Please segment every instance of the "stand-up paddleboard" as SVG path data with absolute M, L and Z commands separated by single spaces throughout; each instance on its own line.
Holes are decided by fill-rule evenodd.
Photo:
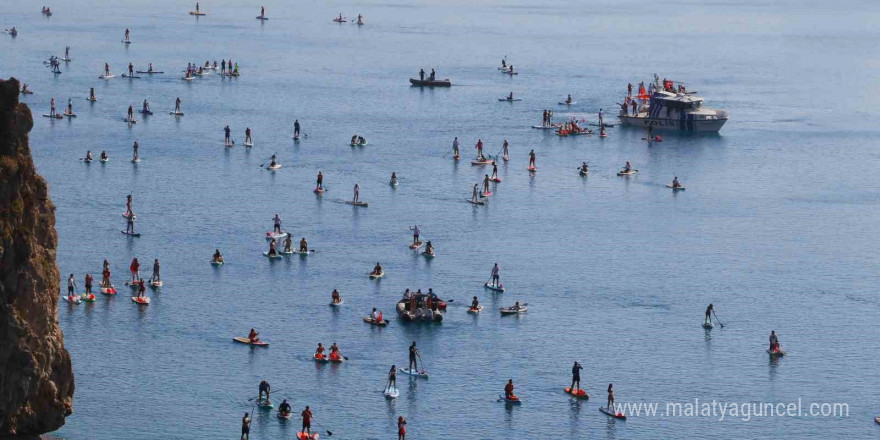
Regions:
M 285 413 L 283 413 L 279 411 L 276 416 L 280 419 L 283 420 L 290 420 L 292 417 L 292 411 L 289 411 Z
M 277 251 L 274 255 L 270 255 L 268 251 L 264 252 L 263 251 L 263 255 L 268 258 L 271 259 L 279 259 L 284 257 L 279 253 Z
M 292 249 L 291 254 L 294 254 L 302 256 L 307 256 L 311 254 L 318 252 L 314 249 L 308 249 L 307 251 L 293 250 Z
M 409 248 L 412 249 L 419 249 L 423 244 L 423 242 L 422 241 L 418 241 L 420 242 L 413 243 L 409 245 Z
M 330 306 L 335 307 L 341 306 L 344 302 L 343 298 L 342 300 L 341 298 L 339 302 L 335 302 L 331 301 L 331 303 L 329 303 Z
M 268 347 L 270 345 L 266 342 L 258 340 L 256 341 L 252 341 L 246 337 L 235 337 L 234 336 L 233 341 L 244 344 L 254 346 L 264 347 Z
M 163 74 L 166 72 L 162 71 L 136 71 L 136 73 L 141 74 Z
M 485 200 L 476 200 L 476 201 L 472 199 L 464 199 L 468 202 L 475 205 L 483 205 L 485 204 Z
M 484 284 L 484 287 L 497 292 L 502 292 L 502 294 L 505 290 L 502 283 L 496 286 L 488 282 Z
M 363 321 L 372 325 L 381 326 L 386 326 L 391 321 L 387 320 L 379 321 L 374 321 L 371 317 L 367 316 L 369 317 L 362 317 Z
M 189 15 L 194 16 L 206 16 L 206 13 L 191 11 L 190 10 Z
M 575 101 L 569 102 L 561 101 L 557 103 L 560 105 L 570 106 L 578 103 Z
M 582 389 L 577 390 L 577 392 L 573 393 L 571 388 L 569 387 L 565 387 L 564 390 L 565 393 L 573 396 L 579 399 L 583 399 L 587 400 L 590 396 Z
M 616 124 L 612 123 L 605 123 L 601 124 L 597 123 L 589 123 L 588 125 L 597 127 L 601 127 L 603 125 L 607 128 L 611 128 L 615 127 Z
M 384 277 L 385 273 L 384 271 L 378 274 L 370 273 L 369 276 L 370 279 L 377 279 L 383 277 Z
M 316 187 L 313 191 L 317 194 L 322 194 L 327 190 L 324 188 L 320 188 Z
M 131 162 L 136 164 L 139 163 L 140 163 L 140 159 L 138 158 L 134 159 L 132 159 Z
M 498 101 L 505 102 L 503 101 L 509 102 L 513 102 L 520 101 L 523 99 L 519 98 L 512 98 L 514 99 L 506 98 L 498 98 Z
M 617 172 L 617 176 L 628 176 L 637 174 L 639 172 L 636 170 L 631 170 L 627 172 L 625 171 L 623 171 Z
M 124 44 L 131 44 L 131 41 L 122 40 L 121 42 Z
M 63 299 L 69 303 L 74 304 L 80 304 L 81 302 L 81 300 L 79 296 L 74 296 L 72 300 L 69 296 L 64 296 Z
M 492 162 L 494 161 L 486 159 L 488 160 L 478 161 L 480 160 L 473 160 L 471 161 L 472 165 L 487 165 L 492 164 Z
M 509 155 L 506 155 L 506 154 L 502 156 L 502 158 L 504 161 L 508 161 L 510 159 Z M 500 178 L 498 181 L 500 182 Z
M 256 16 L 256 19 L 264 21 L 269 19 L 270 18 L 260 15 L 262 16 Z
M 185 76 L 180 78 L 187 81 L 191 81 L 195 78 L 194 76 L 190 77 L 187 77 Z
M 63 117 L 61 114 L 57 113 L 55 115 L 47 114 L 43 114 L 43 117 L 46 117 L 56 119 L 62 119 Z
M 22 91 L 21 92 L 21 93 L 26 95 L 33 94 L 33 92 L 29 90 L 24 90 Z
M 535 166 L 529 166 L 528 169 L 529 172 L 535 172 L 537 171 L 537 167 Z
M 496 176 L 497 177 L 491 178 L 490 179 L 490 180 L 496 183 L 500 183 L 502 181 L 501 178 Z
M 284 232 L 276 233 L 273 231 L 271 231 L 266 233 L 266 239 L 269 241 L 274 240 L 272 239 L 279 240 L 287 237 L 288 233 L 289 232 Z
M 673 191 L 686 190 L 686 188 L 687 187 L 681 186 L 676 187 L 670 184 L 667 184 L 666 187 L 669 188 L 673 189 Z
M 94 294 L 83 293 L 80 297 L 82 301 L 89 302 L 95 302 L 96 298 Z
M 395 187 L 399 185 L 399 181 L 395 180 L 389 182 L 390 186 L 391 186 Z
M 107 295 L 115 295 L 117 292 L 115 288 L 112 285 L 108 287 L 100 287 L 100 293 Z
M 138 123 L 136 119 L 132 119 L 124 118 L 123 121 L 131 125 Z
M 558 128 L 556 125 L 546 125 L 548 126 L 542 125 L 533 125 L 532 127 L 533 129 L 550 130 L 554 130 Z
M 395 387 L 390 387 L 384 391 L 386 392 L 384 393 L 387 398 L 392 398 L 390 399 L 397 398 L 399 395 L 399 390 Z
M 273 166 L 273 165 L 266 166 L 267 170 L 271 171 L 275 171 L 281 168 L 281 165 L 277 163 Z
M 170 115 L 179 116 L 184 116 L 184 113 L 182 112 L 170 111 L 172 112 L 169 112 Z
M 164 283 L 161 281 L 157 281 L 151 280 L 149 283 L 150 287 L 155 288 L 159 288 L 163 287 Z
M 481 193 L 482 197 L 488 197 L 493 195 L 493 192 L 489 191 L 485 191 Z
M 142 109 L 138 111 L 138 112 L 144 115 L 153 115 L 153 112 L 150 110 L 144 110 Z
M 436 252 L 433 252 L 433 251 L 429 253 L 427 251 L 420 253 L 426 258 L 431 259 L 435 257 L 436 256 Z
M 246 141 L 242 144 L 246 147 L 253 147 L 253 142 L 250 142 Z M 182 115 L 182 114 L 183 113 L 179 114 Z
M 122 234 L 127 235 L 133 237 L 140 237 L 141 235 L 140 233 L 136 233 L 124 231 L 121 231 Z
M 293 250 L 282 250 L 278 252 L 283 255 L 292 255 L 294 253 Z
M 106 163 L 110 161 L 109 157 L 105 158 L 102 158 L 98 160 L 102 163 Z
M 150 303 L 150 298 L 146 297 L 131 297 L 132 301 L 138 304 L 139 305 L 149 305 Z
M 599 407 L 599 411 L 607 415 L 616 419 L 626 420 L 626 416 L 622 413 L 616 413 L 611 412 L 604 407 Z
M 317 433 L 313 433 L 310 435 L 304 432 L 297 432 L 296 436 L 298 440 L 318 440 L 319 438 L 319 434 Z
M 765 351 L 772 357 L 782 357 L 787 355 L 787 352 L 782 350 L 772 351 L 769 348 Z
M 217 261 L 213 260 L 209 263 L 212 265 L 216 267 L 218 267 L 224 264 L 224 261 Z
M 140 79 L 141 77 L 142 76 L 133 75 L 129 75 L 124 73 L 123 75 L 122 73 L 122 77 L 126 78 L 135 79 Z
M 107 75 L 102 75 L 97 78 L 101 79 L 110 79 L 115 77 L 115 75 L 114 74 L 111 74 Z
M 466 313 L 477 314 L 483 311 L 484 309 L 485 308 L 481 305 L 480 305 L 475 308 L 469 306 Z
M 69 113 L 65 111 L 64 113 L 63 111 L 63 115 L 67 117 L 74 117 L 78 116 L 74 113 Z
M 704 322 L 702 325 L 703 328 L 709 330 L 714 328 L 714 324 L 710 323 L 708 323 Z
M 346 204 L 348 204 L 359 207 L 368 207 L 368 203 L 367 202 L 363 202 L 357 201 L 359 202 L 349 201 L 345 201 Z
M 92 98 L 90 97 L 85 99 L 89 100 L 87 101 L 93 102 L 97 102 L 97 98 Z
M 262 409 L 263 410 L 268 410 L 274 408 L 274 404 L 269 401 L 261 399 L 260 399 L 257 404 L 258 408 Z
M 499 395 L 499 397 L 498 401 L 500 402 L 504 402 L 508 404 L 512 404 L 517 405 L 522 403 L 522 401 L 520 398 L 510 399 L 503 395 Z
M 412 370 L 409 368 L 399 368 L 399 371 L 404 374 L 407 375 L 423 378 L 429 378 L 429 374 L 427 371 L 423 370 Z
M 508 315 L 525 313 L 527 311 L 527 307 L 521 306 L 517 309 L 512 306 L 510 307 L 500 308 L 500 313 L 503 315 Z
M 502 73 L 510 75 L 518 75 L 519 72 L 512 71 L 506 70 L 508 71 L 502 71 Z

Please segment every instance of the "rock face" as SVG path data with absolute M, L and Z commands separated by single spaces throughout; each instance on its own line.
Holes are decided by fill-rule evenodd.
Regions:
M 13 78 L 7 81 L 0 80 L 0 438 L 29 439 L 60 428 L 71 411 L 74 381 L 70 356 L 64 347 L 63 335 L 58 323 L 59 272 L 55 262 L 57 242 L 55 227 L 54 206 L 49 198 L 46 181 L 36 173 L 28 143 L 28 134 L 34 123 L 29 107 L 18 102 L 19 82 Z

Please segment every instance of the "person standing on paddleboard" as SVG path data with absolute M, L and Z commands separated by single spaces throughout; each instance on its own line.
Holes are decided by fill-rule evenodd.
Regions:
M 302 428 L 301 432 L 305 433 L 308 432 L 309 439 L 311 436 L 311 421 L 313 414 L 309 406 L 306 406 L 304 410 L 301 414 L 302 418 Z
M 320 170 L 317 176 L 316 189 L 324 190 L 323 189 L 323 175 L 321 171 Z
M 489 187 L 489 185 L 490 179 L 488 174 L 485 174 L 483 182 L 483 194 L 487 194 L 490 192 Z
M 709 304 L 705 311 L 704 324 L 707 325 L 712 325 L 712 321 L 711 314 L 713 312 L 714 308 L 713 309 L 713 304 Z
M 231 132 L 230 128 L 227 123 L 227 125 L 224 127 L 225 137 L 225 144 L 229 145 L 231 142 L 231 138 L 230 134 Z
M 153 272 L 150 281 L 154 283 L 158 283 L 161 282 L 160 271 L 160 264 L 158 259 L 154 259 Z
M 579 393 L 580 387 L 580 371 L 584 368 L 575 360 L 572 370 L 572 382 L 570 388 L 571 394 L 575 395 Z M 575 387 L 575 386 L 577 386 L 577 392 Z
M 75 290 L 75 283 L 74 274 L 70 274 L 69 278 L 68 279 L 68 298 L 72 298 L 74 294 Z
M 457 159 L 458 158 L 460 157 L 460 151 L 459 149 L 460 145 L 459 141 L 457 137 L 455 137 L 453 143 L 452 147 L 453 157 Z
M 613 387 L 613 383 L 609 383 L 607 390 L 608 396 L 607 398 L 606 409 L 609 413 L 613 414 L 617 413 L 615 406 L 614 408 L 615 402 Z
M 396 365 L 392 365 L 388 374 L 388 385 L 386 389 L 387 390 L 395 389 L 396 387 L 396 372 L 397 370 Z
M 300 134 L 300 124 L 297 119 L 294 123 L 294 136 L 295 138 L 299 138 Z
M 133 147 L 133 156 L 132 160 L 136 162 L 139 161 L 139 144 L 137 138 L 134 142 Z
M 353 197 L 353 203 L 358 203 L 359 199 L 359 186 L 357 183 L 354 185 L 353 192 L 354 192 Z
M 175 103 L 175 111 L 174 109 L 175 114 L 177 114 L 181 113 L 181 99 L 178 97 L 177 96 Z
M 529 154 L 529 168 L 534 168 L 535 166 L 535 153 L 533 149 L 532 149 Z
M 137 298 L 140 298 L 145 297 L 145 292 L 146 290 L 145 283 L 142 282 L 138 284 L 138 289 Z
M 89 295 L 93 294 L 92 293 L 91 289 L 92 291 L 93 278 L 88 272 L 85 276 L 84 282 L 85 288 L 85 293 Z
M 407 423 L 403 416 L 399 416 L 398 419 L 397 423 L 398 429 L 398 440 L 405 440 L 406 436 L 406 428 Z
M 493 267 L 491 272 L 490 285 L 494 286 L 495 287 L 500 287 L 500 268 L 497 262 L 496 262 Z
M 281 234 L 281 220 L 279 214 L 276 213 L 273 219 L 274 224 L 273 228 L 273 232 L 277 234 Z
M 509 149 L 508 151 L 509 144 L 507 140 L 505 139 L 503 143 L 502 153 L 502 157 L 506 159 L 507 158 L 509 158 Z
M 140 280 L 139 273 L 139 262 L 137 258 L 135 257 L 130 264 L 131 282 L 134 283 L 138 282 Z
M 134 121 L 133 111 L 133 107 L 130 105 L 127 111 L 127 122 L 131 122 Z
M 420 236 L 420 230 L 418 226 L 419 225 L 415 225 L 411 228 L 413 232 L 413 245 L 416 245 L 420 244 L 419 238 Z
M 781 349 L 778 347 L 780 347 L 777 335 L 776 336 L 775 330 L 772 330 L 769 339 L 770 345 L 769 350 L 772 352 L 777 352 Z
M 479 201 L 479 184 L 475 182 L 473 189 L 472 197 L 471 201 L 475 203 Z
M 263 403 L 264 401 L 267 405 L 270 401 L 270 393 L 271 389 L 270 385 L 266 380 L 262 380 L 259 385 L 258 389 L 259 391 L 258 398 L 258 402 Z M 263 392 L 266 396 L 265 401 L 261 399 L 263 399 Z M 251 340 L 257 340 L 256 338 Z
M 289 233 L 285 238 L 283 242 L 283 248 L 285 253 L 292 252 L 292 241 L 291 236 Z
M 251 423 L 251 419 L 246 411 L 242 419 L 241 434 L 241 440 L 249 440 L 249 434 Z
M 484 155 L 483 154 L 483 144 L 480 138 L 478 138 L 478 140 L 475 146 L 475 148 L 477 151 L 477 155 L 476 160 L 479 161 L 484 161 L 485 159 Z
M 127 217 L 126 230 L 126 234 L 133 234 L 135 233 L 134 228 L 134 217 L 135 216 L 131 215 Z
M 416 342 L 414 340 L 412 344 L 409 348 L 409 360 L 408 367 L 411 373 L 418 371 L 417 366 L 417 359 L 420 355 L 420 353 L 416 346 Z

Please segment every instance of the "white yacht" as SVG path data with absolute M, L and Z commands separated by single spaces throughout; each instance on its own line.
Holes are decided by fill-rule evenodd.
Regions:
M 643 102 L 635 115 L 629 114 L 627 110 L 621 109 L 619 116 L 622 125 L 646 128 L 652 127 L 656 130 L 673 130 L 691 132 L 718 132 L 729 119 L 726 111 L 703 107 L 703 99 L 681 89 L 677 93 L 669 81 L 669 87 L 660 87 L 656 84 L 648 99 L 638 99 Z

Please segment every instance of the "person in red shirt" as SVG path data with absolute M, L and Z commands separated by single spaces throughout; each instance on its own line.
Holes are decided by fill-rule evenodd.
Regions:
M 311 431 L 310 426 L 311 418 L 313 417 L 313 413 L 311 411 L 309 406 L 306 406 L 305 410 L 301 413 L 302 419 L 302 432 L 304 433 L 308 432 L 309 439 L 311 437 Z
M 405 427 L 407 423 L 403 416 L 399 416 L 397 423 L 398 425 L 398 440 L 405 440 L 406 435 L 406 431 Z
M 134 282 L 138 282 L 140 280 L 139 273 L 139 263 L 137 258 L 133 258 L 130 267 L 131 276 L 131 280 L 134 284 Z

